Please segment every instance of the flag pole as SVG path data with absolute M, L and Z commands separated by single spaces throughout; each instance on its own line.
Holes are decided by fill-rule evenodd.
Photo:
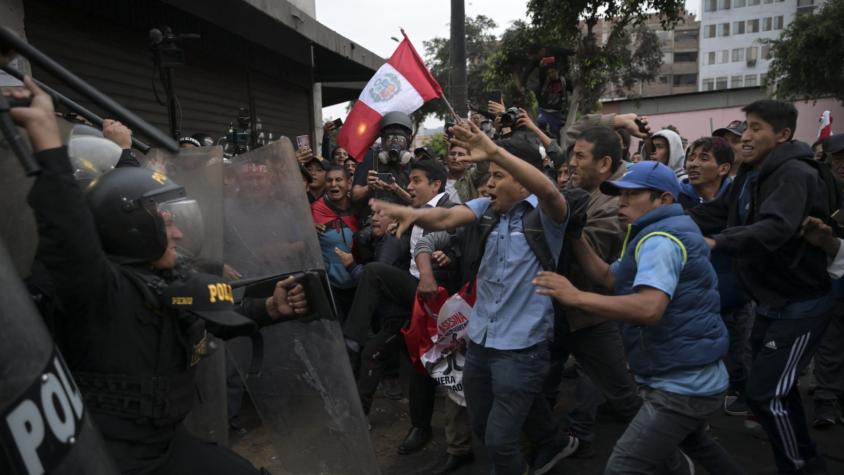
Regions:
M 445 104 L 457 122 L 461 121 L 462 119 L 455 111 L 445 96 L 446 95 L 444 95 L 439 98 L 445 103 Z

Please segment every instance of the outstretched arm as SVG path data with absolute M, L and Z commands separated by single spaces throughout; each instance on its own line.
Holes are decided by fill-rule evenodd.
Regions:
M 450 143 L 470 150 L 470 154 L 459 160 L 473 162 L 488 160 L 500 166 L 513 176 L 515 180 L 538 198 L 542 211 L 556 222 L 561 223 L 565 222 L 567 215 L 567 207 L 565 199 L 554 184 L 541 171 L 525 161 L 513 155 L 497 145 L 474 124 L 467 122 L 462 122 L 449 129 L 455 134 Z
M 374 199 L 370 201 L 370 206 L 373 212 L 380 211 L 385 215 L 398 221 L 397 236 L 401 236 L 405 231 L 415 224 L 429 231 L 437 231 L 451 229 L 471 223 L 476 220 L 474 212 L 465 206 L 457 206 L 450 208 L 444 208 L 440 207 L 419 209 L 390 203 Z

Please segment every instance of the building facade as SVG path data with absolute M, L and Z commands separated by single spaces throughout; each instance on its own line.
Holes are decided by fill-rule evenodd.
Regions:
M 765 41 L 777 38 L 797 14 L 813 12 L 825 0 L 703 0 L 701 6 L 700 29 L 699 91 L 706 91 L 759 86 L 764 82 L 771 59 L 769 46 Z

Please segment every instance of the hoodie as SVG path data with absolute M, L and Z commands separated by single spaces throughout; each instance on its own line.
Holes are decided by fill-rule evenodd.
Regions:
M 669 129 L 663 129 L 653 134 L 652 138 L 655 137 L 662 137 L 667 140 L 669 147 L 669 156 L 668 165 L 675 173 L 679 180 L 681 180 L 687 177 L 684 167 L 685 165 L 685 153 L 682 144 L 682 138 L 676 133 Z
M 827 219 L 830 214 L 826 185 L 813 166 L 797 158 L 812 158 L 813 153 L 807 144 L 797 141 L 790 141 L 777 146 L 764 160 L 758 171 L 742 164 L 731 188 L 714 200 L 700 205 L 687 211 L 705 234 L 714 237 L 717 250 L 733 256 L 738 277 L 744 288 L 758 303 L 774 308 L 822 297 L 830 291 L 830 279 L 826 272 L 827 259 L 822 250 L 810 245 L 800 238 L 799 230 L 806 217 L 811 216 Z M 745 188 L 751 197 L 744 223 L 739 208 L 740 195 Z

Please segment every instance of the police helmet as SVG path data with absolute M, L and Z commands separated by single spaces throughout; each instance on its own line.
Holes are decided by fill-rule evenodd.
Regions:
M 201 215 L 195 201 L 189 200 L 183 187 L 173 182 L 159 172 L 143 168 L 127 167 L 115 169 L 95 179 L 88 187 L 86 197 L 88 205 L 93 215 L 103 249 L 116 261 L 124 264 L 153 262 L 164 255 L 168 244 L 165 217 L 173 218 L 180 228 L 191 229 L 190 234 L 202 235 Z

